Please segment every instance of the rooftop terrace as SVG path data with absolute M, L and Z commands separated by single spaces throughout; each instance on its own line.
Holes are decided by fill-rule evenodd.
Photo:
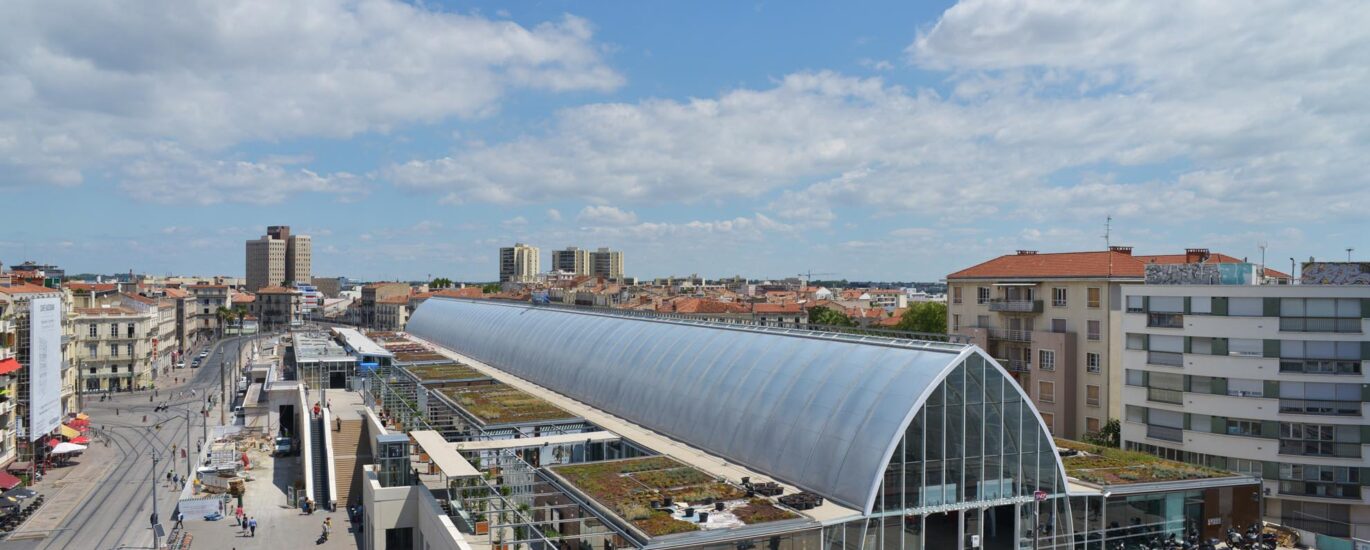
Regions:
M 712 477 L 701 471 L 665 456 L 653 456 L 630 459 L 556 466 L 550 468 L 557 476 L 613 514 L 624 524 L 636 529 L 648 537 L 655 537 L 704 530 L 726 529 L 776 521 L 801 518 L 798 514 L 777 506 L 764 497 L 748 497 L 745 490 Z
M 542 399 L 513 387 L 500 383 L 483 385 L 442 388 L 438 390 L 483 424 L 490 425 L 578 420 L 576 416 Z
M 1098 485 L 1121 485 L 1235 477 L 1241 474 L 1164 459 L 1149 454 L 1093 445 L 1070 440 L 1056 439 L 1055 444 L 1061 452 L 1062 460 L 1067 475 L 1083 482 Z
M 352 358 L 343 347 L 321 332 L 296 331 L 291 333 L 294 347 L 295 358 L 296 362 L 305 362 L 327 360 L 348 360 Z

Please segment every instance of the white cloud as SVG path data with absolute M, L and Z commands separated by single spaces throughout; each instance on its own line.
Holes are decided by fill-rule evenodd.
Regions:
M 628 225 L 591 227 L 582 230 L 587 236 L 607 239 L 616 242 L 643 242 L 708 243 L 713 246 L 719 243 L 708 239 L 724 239 L 730 242 L 743 241 L 763 241 L 781 233 L 793 233 L 796 229 L 788 224 L 778 222 L 760 213 L 756 213 L 749 217 L 740 217 L 722 220 L 696 220 L 682 223 L 660 222 L 645 222 Z
M 947 93 L 893 87 L 880 78 L 856 78 L 828 72 L 790 74 L 766 88 L 729 90 L 716 97 L 588 105 L 562 110 L 545 133 L 465 149 L 448 157 L 393 165 L 383 175 L 399 186 L 432 191 L 455 201 L 509 203 L 578 199 L 627 205 L 705 204 L 770 196 L 769 212 L 782 219 L 828 223 L 834 208 L 851 205 L 882 216 L 914 211 L 935 221 L 964 224 L 989 215 L 1029 220 L 1056 219 L 1067 204 L 1074 219 L 1210 216 L 1216 210 L 1246 222 L 1286 216 L 1350 218 L 1370 197 L 1362 160 L 1370 153 L 1370 114 L 1361 100 L 1370 90 L 1370 73 L 1359 60 L 1370 58 L 1370 11 L 1352 2 L 1312 7 L 1286 1 L 1260 9 L 1224 4 L 1114 1 L 1057 3 L 987 0 L 961 2 L 917 37 L 907 52 L 915 66 L 945 73 Z M 1287 209 L 1292 200 L 1307 206 L 1294 214 Z
M 624 79 L 605 64 L 588 21 L 572 16 L 528 27 L 513 22 L 451 12 L 394 0 L 323 0 L 303 3 L 268 0 L 165 0 L 130 4 L 108 0 L 76 3 L 23 0 L 8 3 L 0 20 L 0 174 L 0 183 L 43 182 L 66 185 L 81 183 L 87 170 L 138 160 L 164 142 L 206 159 L 243 142 L 310 137 L 346 138 L 364 132 L 386 132 L 406 124 L 429 123 L 452 117 L 482 117 L 493 113 L 510 90 L 603 91 L 617 88 Z M 267 159 L 266 164 L 283 167 L 288 161 Z
M 326 175 L 320 175 L 306 169 L 268 162 L 234 161 L 205 161 L 170 144 L 155 144 L 153 153 L 123 166 L 121 189 L 136 199 L 159 203 L 213 204 L 227 202 L 267 204 L 278 203 L 294 193 L 309 192 L 331 194 L 344 201 L 366 192 L 361 178 L 342 172 Z
M 625 225 L 637 222 L 637 215 L 632 212 L 622 210 L 612 206 L 601 205 L 597 206 L 585 206 L 577 216 L 577 221 L 584 223 L 608 225 Z
M 525 217 L 520 215 L 502 221 L 501 225 L 507 228 L 514 228 L 526 226 L 529 222 Z
M 556 208 L 550 208 L 546 210 L 546 215 L 549 220 L 554 222 L 558 222 L 562 220 L 562 215 Z

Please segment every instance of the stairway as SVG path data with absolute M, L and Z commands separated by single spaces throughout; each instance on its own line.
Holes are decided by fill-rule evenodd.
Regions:
M 352 504 L 353 493 L 360 495 L 362 478 L 361 466 L 370 462 L 369 447 L 362 447 L 362 419 L 341 420 L 341 430 L 333 432 L 332 436 L 334 468 L 338 480 L 336 492 L 338 506 L 342 508 Z
M 328 451 L 325 447 L 323 430 L 328 429 L 324 424 L 321 418 L 312 418 L 311 423 L 311 447 L 312 453 L 310 466 L 313 470 L 314 493 L 311 497 L 318 507 L 326 507 L 329 502 L 329 484 L 327 462 Z

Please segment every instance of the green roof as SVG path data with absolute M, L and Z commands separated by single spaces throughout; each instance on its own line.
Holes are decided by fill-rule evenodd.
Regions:
M 574 420 L 578 417 L 561 409 L 542 399 L 502 383 L 494 383 L 469 386 L 440 388 L 439 391 L 453 400 L 461 407 L 486 425 L 528 423 L 567 420 Z
M 483 379 L 489 377 L 468 366 L 454 363 L 447 364 L 410 366 L 402 367 L 421 380 L 427 382 L 434 381 Z
M 1232 477 L 1240 474 L 1207 467 L 1163 459 L 1150 454 L 1107 447 L 1057 438 L 1055 444 L 1062 453 L 1062 462 L 1068 476 L 1084 482 L 1100 485 L 1118 485 Z

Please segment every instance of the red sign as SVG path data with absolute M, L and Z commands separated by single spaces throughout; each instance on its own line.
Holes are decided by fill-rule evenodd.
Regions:
M 1036 501 L 1040 502 L 1047 500 L 1048 494 L 1044 491 L 1040 490 L 1036 490 L 1033 495 Z

